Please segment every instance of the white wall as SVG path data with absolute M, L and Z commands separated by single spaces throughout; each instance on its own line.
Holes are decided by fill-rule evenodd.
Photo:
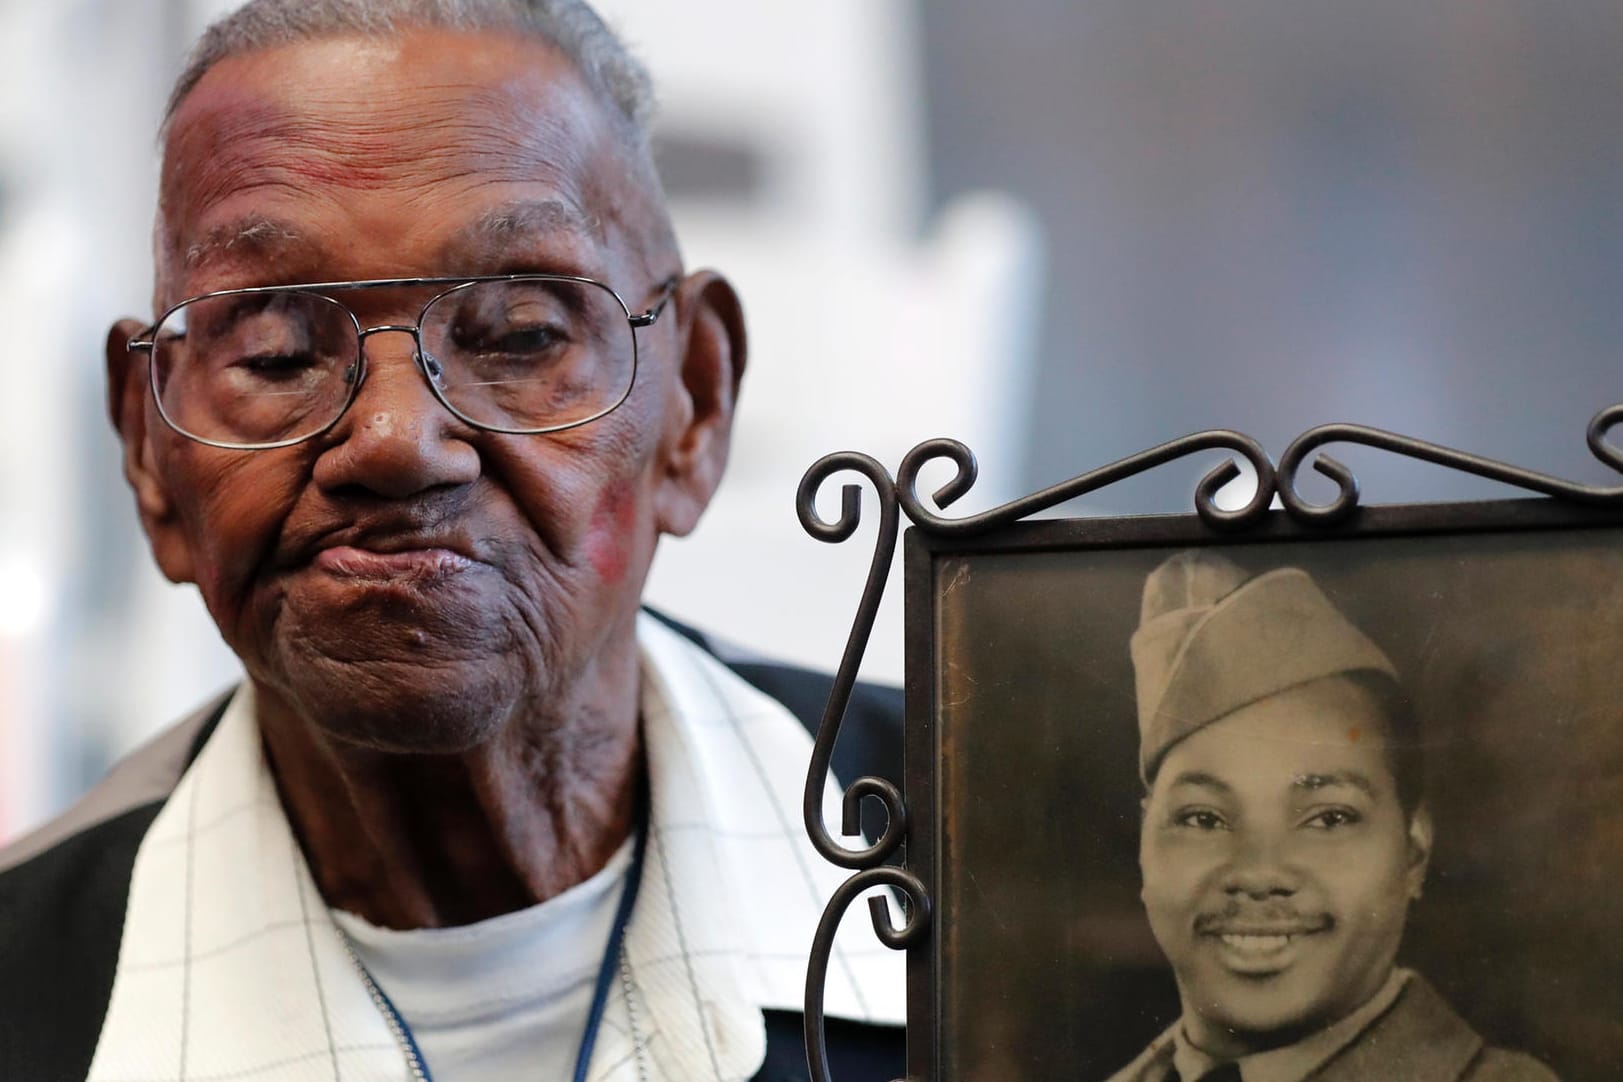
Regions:
M 927 438 L 946 434 L 965 439 L 983 456 L 982 480 L 968 504 L 1013 496 L 1020 472 L 1041 252 L 1036 225 L 1020 205 L 995 195 L 967 196 L 926 220 L 927 172 L 918 36 L 913 5 L 899 0 L 846 0 L 810 5 L 615 0 L 603 6 L 651 68 L 662 93 L 659 131 L 670 137 L 742 142 L 761 160 L 762 191 L 746 206 L 677 197 L 672 202 L 690 264 L 721 267 L 742 291 L 750 324 L 751 350 L 729 479 L 695 537 L 663 546 L 649 588 L 649 600 L 762 653 L 831 669 L 840 655 L 871 555 L 872 527 L 837 549 L 807 537 L 795 518 L 794 495 L 804 469 L 830 450 L 864 450 L 894 470 L 905 450 Z M 900 577 L 894 575 L 869 654 L 871 676 L 901 679 Z M 830 485 L 829 516 L 837 510 L 838 482 Z
M 140 539 L 102 404 L 102 342 L 113 318 L 147 311 L 150 275 L 148 241 L 155 184 L 154 124 L 175 63 L 175 5 L 157 0 L 76 0 L 56 5 L 14 3 L 0 12 L 0 172 L 6 198 L 0 224 L 0 296 L 5 298 L 7 392 L 0 400 L 0 838 L 18 831 L 64 804 L 113 748 L 126 748 L 181 705 L 228 678 L 234 666 L 193 596 L 160 580 Z

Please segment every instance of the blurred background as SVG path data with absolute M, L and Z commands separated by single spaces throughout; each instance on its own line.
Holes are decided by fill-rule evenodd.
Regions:
M 802 471 L 829 450 L 867 450 L 893 470 L 908 447 L 929 436 L 957 436 L 979 453 L 983 477 L 962 505 L 972 512 L 1201 427 L 1237 427 L 1278 453 L 1303 428 L 1336 419 L 1384 426 L 1588 482 L 1607 477 L 1582 446 L 1588 417 L 1623 396 L 1623 200 L 1623 6 L 1601 0 L 1366 0 L 1361 4 L 1252 0 L 1218 4 L 1116 0 L 830 0 L 814 5 L 725 0 L 612 0 L 601 5 L 653 70 L 660 89 L 659 154 L 690 263 L 726 269 L 746 299 L 753 347 L 729 484 L 697 534 L 661 550 L 649 591 L 654 602 L 752 650 L 829 668 L 837 662 L 870 555 L 864 542 L 822 547 L 799 530 L 792 501 Z M 102 410 L 101 342 L 113 317 L 150 314 L 148 236 L 156 174 L 154 126 L 188 41 L 228 4 L 217 0 L 0 0 L 0 307 L 7 328 L 0 413 L 0 840 L 63 808 L 116 757 L 236 675 L 192 591 L 164 585 L 149 565 Z M 1494 485 L 1353 449 L 1344 453 L 1375 502 L 1503 495 Z M 1088 515 L 1188 510 L 1205 459 L 1169 466 L 1067 509 Z M 869 655 L 871 676 L 901 676 L 901 621 L 894 582 Z

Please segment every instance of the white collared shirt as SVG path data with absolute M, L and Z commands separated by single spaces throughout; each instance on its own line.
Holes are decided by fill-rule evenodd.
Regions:
M 144 1082 L 155 1079 L 398 1082 L 403 1072 L 402 1054 L 350 962 L 288 825 L 260 746 L 249 689 L 243 688 L 149 830 L 137 853 L 112 996 L 89 1077 L 96 1082 Z M 637 628 L 643 657 L 641 705 L 651 784 L 650 837 L 642 886 L 624 947 L 649 1079 L 749 1079 L 765 1056 L 763 1009 L 801 1010 L 807 952 L 824 904 L 847 874 L 821 860 L 804 835 L 798 808 L 811 739 L 781 705 L 748 686 L 713 658 L 649 617 Z M 900 1025 L 905 1011 L 902 957 L 879 944 L 864 920 L 843 924 L 829 972 L 825 1007 L 832 1016 Z M 611 995 L 592 1064 L 592 1082 L 637 1079 L 636 1045 L 623 995 Z M 825 794 L 826 821 L 838 823 L 838 793 Z

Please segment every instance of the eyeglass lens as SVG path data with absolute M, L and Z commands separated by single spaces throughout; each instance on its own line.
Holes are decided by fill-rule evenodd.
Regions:
M 464 284 L 438 293 L 420 312 L 420 362 L 438 399 L 466 420 L 484 427 L 508 431 L 539 431 L 580 423 L 614 408 L 630 389 L 635 367 L 635 342 L 625 308 L 611 290 L 591 282 L 528 278 Z M 348 307 L 332 297 L 296 290 L 266 290 L 199 298 L 169 313 L 154 332 L 154 378 L 159 404 L 169 422 L 189 435 L 224 444 L 256 445 L 293 441 L 323 430 L 341 414 L 351 397 L 361 354 L 358 326 Z

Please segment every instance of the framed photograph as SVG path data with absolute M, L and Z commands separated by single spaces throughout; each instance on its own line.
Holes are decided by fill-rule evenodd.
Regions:
M 1339 527 L 1304 526 L 1281 511 L 1229 536 L 1193 516 L 1025 522 L 962 538 L 913 529 L 904 536 L 908 666 L 906 745 L 907 866 L 931 901 L 929 936 L 910 948 L 909 1077 L 941 1082 L 1190 1078 L 1189 1064 L 1274 1053 L 1276 1067 L 1317 1078 L 1450 1079 L 1493 1068 L 1495 1078 L 1615 1080 L 1623 1069 L 1623 514 L 1537 499 L 1493 503 L 1367 508 Z

